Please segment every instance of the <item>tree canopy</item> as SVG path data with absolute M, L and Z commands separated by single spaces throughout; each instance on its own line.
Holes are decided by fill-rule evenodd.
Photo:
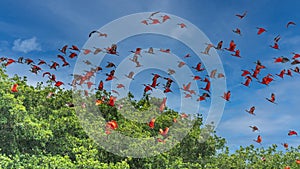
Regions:
M 171 169 L 180 168 L 209 168 L 213 169 L 224 168 L 284 168 L 288 166 L 292 168 L 300 168 L 300 147 L 289 147 L 285 152 L 278 150 L 277 145 L 265 148 L 256 148 L 252 145 L 241 147 L 231 154 L 224 138 L 219 137 L 210 125 L 204 126 L 201 115 L 189 115 L 185 117 L 180 113 L 167 108 L 160 114 L 154 113 L 161 100 L 157 98 L 151 98 L 147 95 L 138 101 L 132 99 L 130 92 L 127 98 L 117 101 L 115 105 L 108 105 L 111 93 L 103 91 L 97 91 L 93 98 L 84 98 L 88 103 L 95 104 L 94 98 L 99 101 L 97 107 L 100 113 L 98 114 L 81 105 L 74 103 L 74 94 L 72 90 L 68 90 L 53 86 L 50 82 L 46 84 L 39 83 L 35 86 L 28 85 L 25 77 L 10 77 L 5 73 L 5 69 L 1 68 L 0 73 L 0 167 L 5 168 L 97 168 L 101 169 L 152 168 L 167 168 Z M 115 132 L 119 132 L 126 136 L 145 139 L 145 145 L 148 149 L 144 153 L 149 153 L 149 157 L 141 158 L 134 157 L 134 153 L 139 154 L 141 150 L 136 143 L 118 139 L 109 143 L 115 148 L 119 145 L 123 146 L 125 155 L 129 151 L 133 156 L 122 156 L 122 154 L 115 154 L 100 143 L 101 139 L 114 140 Z M 191 125 L 187 133 L 180 142 L 173 142 L 177 132 L 181 133 L 187 129 L 187 125 Z M 109 121 L 115 121 L 118 127 L 106 129 Z M 172 135 L 159 133 L 159 131 L 170 127 Z M 147 121 L 145 122 L 134 121 L 134 118 L 141 116 Z M 14 84 L 18 84 L 17 91 L 10 90 Z M 150 127 L 149 122 L 155 117 L 154 126 Z M 122 103 L 123 108 L 119 109 L 117 105 Z M 157 149 L 168 150 L 156 153 Z M 137 111 L 127 111 L 134 107 Z M 174 123 L 179 127 L 171 128 Z

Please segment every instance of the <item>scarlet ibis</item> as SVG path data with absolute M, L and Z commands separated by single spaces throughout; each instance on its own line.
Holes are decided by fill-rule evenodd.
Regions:
M 64 54 L 66 54 L 66 51 L 68 47 L 68 45 L 66 45 L 61 48 L 63 49 L 57 49 Z
M 220 96 L 227 101 L 229 101 L 231 96 L 231 92 L 229 91 L 226 92 L 225 91 L 223 96 Z
M 181 27 L 179 28 L 186 28 L 186 25 L 183 23 L 181 23 L 177 24 Z
M 170 16 L 166 15 L 162 15 L 164 16 L 160 16 L 163 18 L 162 22 L 166 22 L 167 20 L 171 19 Z
M 160 106 L 159 111 L 162 112 L 163 112 L 166 106 L 166 102 L 167 98 L 165 96 L 160 104 Z
M 208 55 L 209 55 L 209 52 L 212 47 L 214 47 L 214 45 L 212 44 L 205 44 L 207 45 L 204 51 L 200 53 L 202 53 Z
M 293 130 L 289 130 L 288 135 L 288 136 L 297 135 L 297 132 Z
M 273 93 L 271 93 L 271 98 L 267 98 L 265 99 L 272 103 L 277 104 L 275 101 L 275 94 Z
M 232 30 L 233 32 L 239 35 L 241 35 L 241 30 L 238 28 L 234 29 L 236 30 Z
M 19 89 L 17 89 L 19 85 L 16 83 L 17 84 L 13 84 L 13 86 L 11 88 L 11 92 L 15 92 L 14 93 L 19 91 L 17 90 Z
M 59 87 L 64 84 L 62 81 L 56 81 L 55 86 L 58 87 Z
M 255 109 L 255 106 L 253 106 L 248 110 L 244 110 L 250 114 L 255 115 L 254 110 L 255 112 L 256 107 Z
M 259 131 L 258 127 L 256 126 L 249 126 L 252 130 L 252 132 Z
M 229 48 L 224 48 L 227 50 L 231 52 L 234 52 L 236 47 L 236 45 L 234 41 L 235 40 L 231 40 L 229 46 Z
M 164 129 L 159 129 L 159 133 L 163 136 L 166 137 L 169 131 L 169 128 L 167 127 L 163 130 Z
M 199 99 L 198 97 L 197 101 L 201 101 L 205 100 L 206 102 L 206 98 L 211 96 L 207 93 L 203 93 L 200 97 L 199 95 Z
M 296 23 L 292 21 L 290 21 L 286 24 L 286 28 L 287 28 L 291 25 L 296 25 Z
M 220 50 L 222 50 L 223 41 L 219 41 L 217 45 L 217 47 L 215 47 L 215 49 Z
M 258 30 L 257 35 L 261 35 L 263 33 L 267 31 L 266 29 L 261 27 L 257 27 Z
M 151 129 L 153 129 L 155 125 L 155 120 L 157 119 L 153 118 L 152 118 L 149 123 L 150 124 L 148 124 Z
M 234 15 L 236 16 L 241 19 L 242 19 L 246 16 L 247 12 L 246 10 L 243 14 L 238 14 Z
M 246 81 L 243 83 L 241 83 L 245 86 L 249 86 L 252 80 L 251 76 L 246 76 Z
M 254 140 L 254 141 L 260 144 L 261 144 L 262 140 L 262 138 L 259 134 L 256 140 Z

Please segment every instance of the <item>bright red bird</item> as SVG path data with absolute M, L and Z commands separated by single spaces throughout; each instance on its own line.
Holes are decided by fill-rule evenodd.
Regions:
M 7 61 L 5 65 L 5 67 L 9 66 L 11 64 L 17 62 L 13 59 L 7 59 Z
M 247 12 L 246 10 L 243 14 L 238 14 L 234 15 L 236 16 L 241 19 L 242 19 L 246 16 Z
M 102 79 L 99 83 L 97 90 L 103 91 L 101 90 L 103 90 L 103 86 L 104 86 Z
M 293 68 L 295 69 L 290 69 L 293 71 L 297 73 L 300 73 L 300 68 L 298 67 Z
M 271 74 L 270 74 L 266 75 L 268 76 L 263 77 L 262 81 L 258 83 L 264 84 L 267 85 L 269 85 L 273 80 L 272 76 L 273 77 Z
M 251 76 L 246 76 L 246 81 L 244 83 L 240 83 L 243 84 L 245 86 L 249 86 L 252 80 Z
M 236 50 L 234 54 L 231 54 L 232 56 L 241 57 L 240 54 L 240 50 Z
M 192 76 L 193 78 L 193 80 L 202 80 L 202 78 L 201 77 L 196 75 L 197 76 Z
M 215 47 L 215 49 L 220 50 L 222 50 L 223 42 L 224 41 L 219 41 L 217 45 L 217 47 Z
M 280 56 L 282 57 L 273 58 L 275 59 L 274 62 L 275 63 L 284 63 L 289 62 L 289 59 L 286 57 Z
M 66 54 L 66 51 L 68 47 L 68 45 L 66 45 L 61 48 L 63 49 L 57 49 L 64 54 Z
M 241 35 L 241 30 L 238 28 L 234 29 L 236 30 L 232 30 L 233 32 L 239 35 Z
M 252 132 L 259 131 L 258 127 L 256 126 L 249 126 L 252 130 Z
M 257 35 L 261 35 L 263 33 L 267 31 L 266 29 L 261 27 L 257 27 L 258 30 Z
M 275 98 L 275 94 L 273 93 L 271 94 L 271 98 L 267 98 L 265 99 L 272 103 L 277 104 L 275 101 L 276 99 Z
M 164 130 L 160 129 L 159 128 L 159 132 L 162 136 L 166 137 L 169 131 L 169 128 L 167 126 Z
M 151 129 L 153 129 L 155 127 L 155 123 L 156 119 L 154 118 L 152 118 L 149 123 L 150 124 L 148 124 Z
M 55 82 L 56 82 L 56 76 L 54 74 L 50 74 L 52 75 L 48 76 L 49 80 Z M 57 83 L 60 84 L 60 83 L 61 82 Z
M 229 101 L 231 96 L 231 92 L 229 90 L 228 92 L 224 92 L 224 95 L 222 96 L 221 97 L 227 101 Z
M 259 134 L 256 140 L 254 140 L 254 141 L 260 144 L 261 144 L 262 140 L 262 138 Z
M 204 93 L 200 96 L 199 97 L 197 100 L 198 101 L 204 101 L 205 100 L 206 102 L 206 98 L 211 96 L 207 93 Z
M 71 52 L 69 56 L 69 58 L 73 59 L 74 57 L 78 56 L 78 54 L 73 52 Z
M 286 75 L 292 77 L 292 71 L 289 69 L 288 68 Z
M 39 66 L 35 65 L 32 65 L 31 70 L 29 70 L 33 73 L 37 74 L 38 72 L 38 71 L 42 70 Z
M 159 111 L 162 112 L 163 112 L 166 106 L 166 102 L 167 98 L 165 96 L 160 104 L 160 106 Z
M 282 78 L 283 78 L 286 73 L 286 70 L 284 69 L 282 70 L 281 71 L 279 74 L 275 74 L 278 76 Z
M 161 22 L 157 19 L 149 18 L 152 22 L 149 24 L 160 24 Z
M 146 93 L 151 90 L 152 92 L 152 87 L 150 85 L 142 84 L 145 86 L 144 91 L 144 93 Z
M 255 106 L 253 106 L 248 110 L 244 110 L 250 114 L 255 115 L 254 110 L 255 112 L 256 107 L 255 109 Z
M 236 45 L 234 41 L 232 40 L 231 39 L 229 46 L 229 48 L 224 48 L 227 50 L 231 52 L 234 52 L 236 47 Z
M 51 75 L 51 73 L 49 72 L 44 72 L 42 76 L 45 77 L 43 76 L 48 75 L 49 78 Z
M 152 84 L 150 85 L 152 88 L 156 88 L 159 84 L 158 82 L 157 84 L 157 78 L 154 77 L 152 81 Z
M 42 65 L 47 63 L 43 60 L 39 59 L 39 61 L 38 65 Z
M 105 133 L 108 134 L 110 134 L 112 129 L 113 130 L 114 130 L 118 128 L 118 123 L 114 120 L 112 120 L 106 123 L 106 129 Z
M 109 81 L 114 79 L 117 77 L 114 76 L 115 70 L 111 70 L 109 74 L 107 73 L 106 72 L 107 79 L 106 77 L 105 81 Z
M 13 86 L 11 88 L 11 92 L 15 92 L 13 93 L 18 92 L 18 91 L 17 87 L 18 89 L 18 84 L 16 83 L 17 84 L 13 84 Z
M 186 25 L 183 23 L 181 23 L 177 24 L 181 27 L 179 28 L 186 28 Z
M 241 70 L 244 72 L 240 75 L 243 76 L 250 75 L 251 74 L 250 71 L 246 70 Z
M 288 143 L 280 143 L 285 147 L 283 148 L 288 149 L 289 146 Z
M 293 52 L 291 53 L 294 55 L 292 59 L 295 59 L 300 57 L 300 54 Z
M 71 50 L 80 52 L 80 50 L 76 45 L 72 45 L 72 47 L 68 49 L 70 49 Z
M 113 96 L 110 96 L 110 98 L 108 104 L 108 105 L 113 107 L 115 104 L 115 102 L 117 98 Z
M 286 28 L 287 28 L 291 25 L 296 25 L 296 23 L 292 21 L 290 21 L 286 24 Z
M 53 69 L 58 70 L 55 68 L 59 67 L 59 64 L 57 62 L 53 62 L 52 60 L 52 66 L 51 64 L 50 69 Z
M 297 135 L 297 132 L 293 130 L 289 130 L 288 135 L 288 136 Z
M 58 87 L 59 87 L 64 84 L 64 83 L 60 81 L 56 81 L 55 86 Z
M 166 22 L 167 20 L 171 19 L 170 16 L 166 15 L 162 15 L 164 16 L 160 16 L 163 18 L 162 22 Z
M 275 42 L 273 46 L 271 44 L 270 46 L 271 48 L 279 50 L 279 46 L 278 43 Z
M 66 66 L 70 65 L 69 64 L 63 56 L 59 55 L 56 56 L 61 59 L 63 62 L 63 63 L 62 67 Z
M 258 70 L 262 69 L 267 68 L 263 65 L 262 64 L 258 59 L 257 62 L 253 62 L 256 64 L 256 68 L 254 69 L 260 69 Z
M 25 60 L 25 63 L 29 65 L 30 64 L 35 62 L 31 59 L 29 58 L 28 58 Z
M 210 93 L 211 82 L 210 82 L 208 78 L 205 78 L 205 79 L 201 81 L 206 82 L 206 84 L 205 88 L 200 88 Z
M 165 87 L 165 90 L 162 92 L 167 93 L 171 92 L 173 91 L 169 88 L 171 87 Z
M 205 69 L 206 68 L 202 68 L 202 63 L 200 62 L 195 66 L 197 67 L 191 67 L 197 70 L 195 71 L 201 72 L 199 71 L 204 71 Z

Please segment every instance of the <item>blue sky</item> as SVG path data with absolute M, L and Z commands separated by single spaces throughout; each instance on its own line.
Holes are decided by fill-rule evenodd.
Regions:
M 226 51 L 217 51 L 223 64 L 226 77 L 227 89 L 232 92 L 232 100 L 227 103 L 221 120 L 217 128 L 217 134 L 226 138 L 229 148 L 235 149 L 242 145 L 254 144 L 258 147 L 286 142 L 294 146 L 298 146 L 300 142 L 299 137 L 288 137 L 287 132 L 291 129 L 300 132 L 298 105 L 300 92 L 299 88 L 300 76 L 294 73 L 294 77 L 286 77 L 282 79 L 276 77 L 269 87 L 259 84 L 254 79 L 249 88 L 241 85 L 245 78 L 241 77 L 241 69 L 252 69 L 256 66 L 253 62 L 259 59 L 268 69 L 261 71 L 260 78 L 269 73 L 274 74 L 279 73 L 282 69 L 291 67 L 289 63 L 283 64 L 273 64 L 273 58 L 281 56 L 292 57 L 291 52 L 300 53 L 299 45 L 300 41 L 300 16 L 298 12 L 299 1 L 264 0 L 256 2 L 250 0 L 238 1 L 230 0 L 226 1 L 192 0 L 185 1 L 181 0 L 138 0 L 124 1 L 120 0 L 108 1 L 75 1 L 67 0 L 63 1 L 53 0 L 40 1 L 36 0 L 26 1 L 16 0 L 18 1 L 1 1 L 0 30 L 0 48 L 1 56 L 16 58 L 20 56 L 30 57 L 36 60 L 40 58 L 48 61 L 57 60 L 58 48 L 68 44 L 74 44 L 81 48 L 85 45 L 90 31 L 98 29 L 110 22 L 121 17 L 135 13 L 159 11 L 177 16 L 187 20 L 202 30 L 212 43 L 216 45 L 220 40 L 224 41 L 224 47 L 228 47 L 230 40 L 234 40 L 241 52 L 242 59 L 233 57 Z M 154 36 L 149 39 L 155 42 L 157 48 L 169 48 L 180 57 L 189 50 L 175 39 Z M 41 79 L 41 75 L 36 76 L 27 71 L 28 67 L 21 65 L 15 65 L 7 69 L 9 74 L 27 75 L 30 83 L 34 84 Z M 134 49 L 137 44 L 145 49 L 151 43 L 139 36 L 125 39 L 123 45 L 131 49 L 119 47 L 126 52 Z M 70 75 L 66 80 L 66 75 L 73 73 L 75 61 L 69 59 L 72 67 L 59 69 L 56 73 L 59 80 L 71 81 Z M 275 50 L 269 47 L 273 42 L 273 38 L 278 35 L 282 36 L 279 42 L 280 51 Z M 278 105 L 271 104 L 264 99 L 272 93 L 276 94 Z M 244 109 L 248 109 L 252 106 L 256 106 L 256 116 L 252 116 L 246 113 Z M 259 133 L 264 138 L 261 146 L 253 141 Z M 258 36 L 256 27 L 264 27 L 268 31 Z M 248 125 L 256 125 L 260 128 L 260 132 L 252 132 Z M 237 27 L 241 29 L 242 36 L 236 35 L 231 31 Z M 241 20 L 234 15 L 242 13 L 248 11 L 246 17 Z M 209 103 L 205 103 L 201 106 L 204 116 L 208 109 Z M 292 20 L 297 24 L 286 28 L 286 24 Z M 186 61 L 190 66 L 194 66 L 195 60 Z M 202 88 L 205 83 L 198 83 Z M 120 27 L 120 32 L 124 29 Z

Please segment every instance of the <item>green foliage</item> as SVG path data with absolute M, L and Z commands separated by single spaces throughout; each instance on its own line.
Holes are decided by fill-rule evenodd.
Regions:
M 166 108 L 162 113 L 157 112 L 162 99 L 150 98 L 147 94 L 139 101 L 133 100 L 134 96 L 129 92 L 128 97 L 117 101 L 116 105 L 122 104 L 123 108 L 118 111 L 117 106 L 112 107 L 105 104 L 109 99 L 110 93 L 103 91 L 97 91 L 94 97 L 86 97 L 78 103 L 94 104 L 96 99 L 104 99 L 104 103 L 96 106 L 99 111 L 92 111 L 92 109 L 84 109 L 77 105 L 73 107 L 66 106 L 66 103 L 72 103 L 75 96 L 81 93 L 74 93 L 70 90 L 63 90 L 53 86 L 49 83 L 45 85 L 40 83 L 35 87 L 27 85 L 25 77 L 21 78 L 17 76 L 10 78 L 5 74 L 5 70 L 0 67 L 0 168 L 88 168 L 111 169 L 148 168 L 152 169 L 163 168 L 171 169 L 196 168 L 210 168 L 214 169 L 225 168 L 282 168 L 287 165 L 294 169 L 300 166 L 294 161 L 300 157 L 299 148 L 289 148 L 285 153 L 278 151 L 276 145 L 265 149 L 255 149 L 253 145 L 246 147 L 242 147 L 234 153 L 230 153 L 225 144 L 225 139 L 219 137 L 215 134 L 212 126 L 203 126 L 202 116 L 190 116 L 186 119 L 181 118 L 179 113 Z M 105 134 L 105 121 L 116 120 L 119 126 L 116 131 L 133 138 L 146 139 L 144 143 L 149 149 L 148 154 L 154 153 L 155 147 L 163 150 L 171 145 L 175 147 L 168 150 L 146 158 L 121 157 L 110 152 L 98 143 L 103 140 L 96 138 L 114 138 L 113 134 L 109 135 Z M 124 145 L 126 151 L 138 153 L 142 150 L 135 143 L 116 141 L 111 145 Z M 163 128 L 170 127 L 171 135 L 165 138 L 158 133 Z M 19 83 L 18 92 L 13 93 L 9 90 L 14 83 Z M 156 118 L 154 129 L 149 128 L 148 123 L 152 118 Z M 168 144 L 181 137 L 179 133 L 187 133 L 180 142 L 174 142 L 177 144 Z M 156 142 L 156 138 L 165 139 L 166 143 Z M 50 92 L 55 94 L 51 97 L 46 98 Z M 147 140 L 154 139 L 149 145 Z M 175 125 L 173 119 L 178 119 Z M 265 161 L 261 160 L 263 156 Z

